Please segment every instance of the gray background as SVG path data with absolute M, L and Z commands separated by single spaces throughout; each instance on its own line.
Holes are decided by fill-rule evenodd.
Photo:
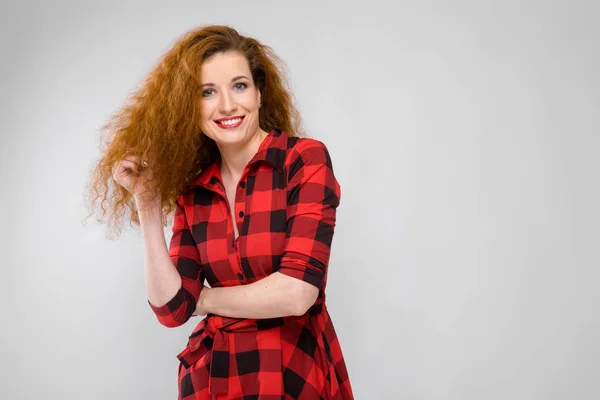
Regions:
M 201 24 L 225 23 L 272 46 L 289 66 L 293 88 L 309 134 L 328 145 L 343 192 L 330 264 L 328 305 L 341 341 L 356 399 L 599 399 L 599 285 L 599 96 L 598 3 L 570 1 L 309 2 L 187 1 L 171 2 L 14 2 L 1 7 L 1 143 L 0 150 L 2 237 L 0 399 L 175 399 L 178 354 L 198 319 L 172 331 L 159 325 L 147 304 L 143 278 L 143 256 L 139 231 L 128 228 L 117 242 L 105 239 L 105 227 L 87 220 L 82 197 L 93 163 L 99 156 L 97 132 L 180 34 Z

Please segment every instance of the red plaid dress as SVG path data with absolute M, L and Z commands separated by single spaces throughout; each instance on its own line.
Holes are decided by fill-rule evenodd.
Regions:
M 354 399 L 340 345 L 325 303 L 327 269 L 335 224 L 335 216 L 341 193 L 326 146 L 316 139 L 290 137 L 284 132 L 274 129 L 263 141 L 255 155 L 245 168 L 236 191 L 235 212 L 240 236 L 236 239 L 218 160 L 206 168 L 186 186 L 178 199 L 169 251 L 172 260 L 182 278 L 182 287 L 172 300 L 160 307 L 150 305 L 161 324 L 170 327 L 180 326 L 189 320 L 196 307 L 199 294 L 205 280 L 213 287 L 226 287 L 252 283 L 276 271 L 307 282 L 320 289 L 318 299 L 305 315 L 263 319 L 242 319 L 209 315 L 198 323 L 190 337 L 187 346 L 179 354 L 179 400 L 204 399 L 272 399 L 341 400 Z

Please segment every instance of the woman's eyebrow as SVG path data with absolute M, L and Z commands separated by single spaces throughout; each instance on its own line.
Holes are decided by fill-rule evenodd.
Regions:
M 233 78 L 232 78 L 231 82 L 233 82 L 240 79 L 250 79 L 243 75 L 239 75 L 241 76 L 237 76 Z M 201 85 L 202 87 L 207 86 L 217 86 L 213 83 L 206 83 Z

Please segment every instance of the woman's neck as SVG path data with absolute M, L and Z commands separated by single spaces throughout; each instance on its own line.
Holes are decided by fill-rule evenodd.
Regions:
M 255 155 L 262 142 L 268 134 L 260 128 L 257 133 L 246 143 L 239 147 L 235 148 L 219 148 L 221 156 L 220 171 L 223 178 L 231 178 L 237 182 L 243 173 L 244 169 L 248 163 Z

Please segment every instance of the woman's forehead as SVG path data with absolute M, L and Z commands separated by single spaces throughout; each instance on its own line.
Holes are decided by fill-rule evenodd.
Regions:
M 201 78 L 202 84 L 213 83 L 213 84 L 228 83 L 235 77 L 244 76 L 251 80 L 251 76 L 248 62 L 245 56 L 238 52 L 228 52 L 226 53 L 218 53 L 212 56 L 204 62 L 201 67 Z

